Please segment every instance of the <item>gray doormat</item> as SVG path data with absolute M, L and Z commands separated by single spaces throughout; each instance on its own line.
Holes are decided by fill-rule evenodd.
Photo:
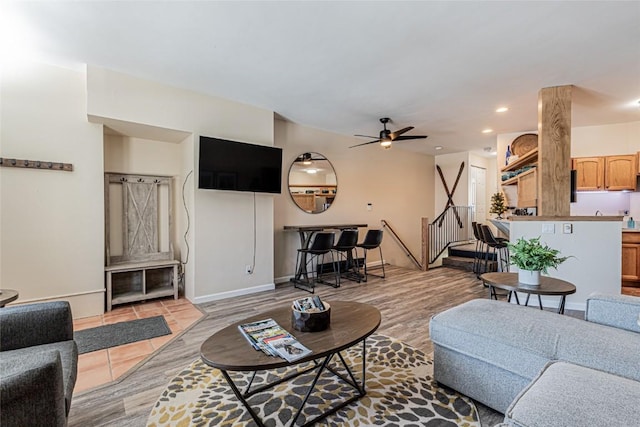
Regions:
M 74 339 L 77 343 L 79 355 L 81 354 L 144 340 L 170 334 L 172 333 L 163 316 L 162 315 L 154 317 L 123 322 L 77 331 L 74 332 Z

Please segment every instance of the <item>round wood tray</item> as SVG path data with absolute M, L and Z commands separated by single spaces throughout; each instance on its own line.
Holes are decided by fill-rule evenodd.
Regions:
M 511 153 L 518 156 L 522 156 L 532 150 L 538 147 L 538 135 L 529 133 L 518 136 L 511 144 Z

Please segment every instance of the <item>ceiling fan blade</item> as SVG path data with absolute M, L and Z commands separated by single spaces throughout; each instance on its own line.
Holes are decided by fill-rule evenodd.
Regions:
M 352 148 L 365 145 L 376 143 L 380 142 L 380 139 L 376 139 L 376 140 L 371 141 L 359 144 L 352 146 L 348 147 L 351 148 Z
M 357 134 L 353 136 L 360 137 L 373 138 L 377 138 L 376 136 L 362 135 Z
M 425 139 L 429 136 L 423 135 L 414 135 L 416 136 L 410 135 L 406 135 L 408 136 L 400 136 L 394 139 L 393 141 L 399 141 L 417 139 Z
M 391 141 L 396 139 L 401 135 L 415 128 L 413 126 L 409 126 L 394 132 L 390 134 Z

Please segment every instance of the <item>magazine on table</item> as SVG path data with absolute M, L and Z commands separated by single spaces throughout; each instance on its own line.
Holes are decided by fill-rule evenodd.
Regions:
M 282 328 L 272 319 L 265 319 L 259 321 L 238 325 L 238 329 L 255 350 L 261 350 L 266 354 L 272 356 L 276 356 L 275 352 L 263 342 L 264 338 L 286 334 L 287 332 Z
M 312 353 L 312 351 L 304 346 L 291 336 L 285 336 L 283 337 L 271 339 L 268 344 L 271 348 L 275 350 L 278 355 L 289 362 L 293 362 L 306 356 Z
M 324 311 L 325 307 L 321 300 L 319 296 L 311 296 L 313 297 L 308 297 L 296 300 L 293 303 L 293 307 L 297 310 L 303 312 L 313 312 Z
M 295 338 L 279 325 L 272 319 L 265 319 L 260 321 L 237 325 L 240 332 L 255 350 L 260 350 L 270 356 L 282 357 L 289 361 L 292 361 L 311 353 L 311 351 L 298 342 Z M 278 351 L 272 343 L 282 346 L 286 338 L 287 348 L 282 352 Z M 295 356 L 302 351 L 303 355 L 292 359 L 291 357 Z M 289 358 L 283 356 L 285 353 L 289 355 Z M 291 353 L 296 353 L 292 354 L 287 353 L 287 349 Z

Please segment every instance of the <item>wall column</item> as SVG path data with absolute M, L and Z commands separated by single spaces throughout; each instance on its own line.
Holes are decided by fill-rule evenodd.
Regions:
M 571 184 L 570 180 L 571 162 L 571 107 L 572 85 L 544 88 L 540 90 L 538 98 L 538 191 L 537 216 L 570 216 L 570 198 Z

